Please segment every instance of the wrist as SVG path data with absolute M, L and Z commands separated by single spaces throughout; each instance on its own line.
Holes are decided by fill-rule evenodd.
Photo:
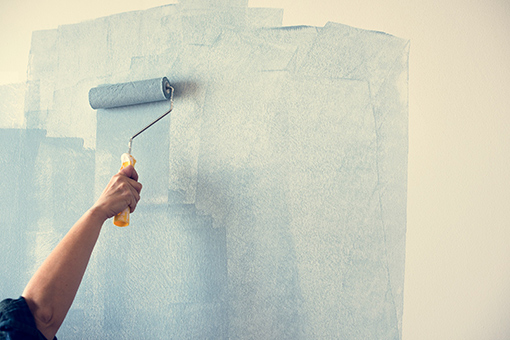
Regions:
M 108 218 L 107 214 L 99 207 L 98 206 L 94 206 L 90 208 L 87 213 L 91 216 L 90 217 L 97 221 L 99 223 L 104 223 Z

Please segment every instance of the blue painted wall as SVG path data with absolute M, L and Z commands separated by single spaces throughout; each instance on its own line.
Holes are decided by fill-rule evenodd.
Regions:
M 227 1 L 213 6 L 207 1 L 184 1 L 179 4 L 126 13 L 33 33 L 24 109 L 25 125 L 21 129 L 8 114 L 0 116 L 1 137 L 0 162 L 6 174 L 0 197 L 1 226 L 0 289 L 1 296 L 18 296 L 33 272 L 79 216 L 92 204 L 120 165 L 120 155 L 126 151 L 129 137 L 168 109 L 168 102 L 97 111 L 88 106 L 87 91 L 96 85 L 167 76 L 176 88 L 175 109 L 163 120 L 133 141 L 133 152 L 144 191 L 129 228 L 117 228 L 107 221 L 73 306 L 58 335 L 62 338 L 289 339 L 400 339 L 402 317 L 406 216 L 407 167 L 407 117 L 408 41 L 379 32 L 368 31 L 330 22 L 324 27 L 281 27 L 283 13 L 280 9 L 248 8 L 246 1 Z M 1 111 L 9 112 L 18 104 L 3 99 L 24 91 L 25 86 L 0 86 Z

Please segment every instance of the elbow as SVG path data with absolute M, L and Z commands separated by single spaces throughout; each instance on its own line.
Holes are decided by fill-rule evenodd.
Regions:
M 52 308 L 41 304 L 30 298 L 30 296 L 22 296 L 24 297 L 31 312 L 33 316 L 37 329 L 43 333 L 47 339 L 52 339 L 56 333 L 58 329 L 59 325 L 56 324 Z
M 40 323 L 46 325 L 50 325 L 53 320 L 53 311 L 51 307 L 34 298 L 29 294 L 23 294 L 23 298 L 24 298 L 37 324 Z
M 46 328 L 50 327 L 53 323 L 53 314 L 51 310 L 49 309 L 43 308 L 39 310 L 34 314 L 33 315 L 35 320 L 38 327 L 39 329 L 39 324 L 44 326 Z

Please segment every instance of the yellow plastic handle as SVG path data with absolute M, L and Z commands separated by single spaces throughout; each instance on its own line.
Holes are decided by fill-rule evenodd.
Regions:
M 114 222 L 113 220 L 114 225 L 118 226 L 119 227 L 125 227 L 129 225 L 130 219 L 130 208 L 128 207 L 114 217 Z M 122 154 L 121 159 L 122 164 L 121 169 L 122 169 L 130 165 L 134 166 L 136 162 L 136 161 L 132 155 L 126 153 Z

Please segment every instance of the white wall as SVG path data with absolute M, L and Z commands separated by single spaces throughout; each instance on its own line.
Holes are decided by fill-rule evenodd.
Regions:
M 331 1 L 249 1 L 252 7 L 266 6 L 284 8 L 284 25 L 308 24 L 322 26 L 329 20 L 362 28 L 382 31 L 411 40 L 410 68 L 409 163 L 408 211 L 403 333 L 403 339 L 507 339 L 510 335 L 510 266 L 507 261 L 510 256 L 510 180 L 510 118 L 509 111 L 510 65 L 507 60 L 510 53 L 510 3 L 501 0 L 484 3 L 453 1 L 354 1 L 342 3 Z M 163 1 L 135 1 L 85 2 L 55 1 L 44 2 L 28 1 L 0 3 L 0 41 L 3 51 L 0 57 L 0 84 L 24 81 L 31 31 L 135 9 L 143 9 L 163 4 Z

